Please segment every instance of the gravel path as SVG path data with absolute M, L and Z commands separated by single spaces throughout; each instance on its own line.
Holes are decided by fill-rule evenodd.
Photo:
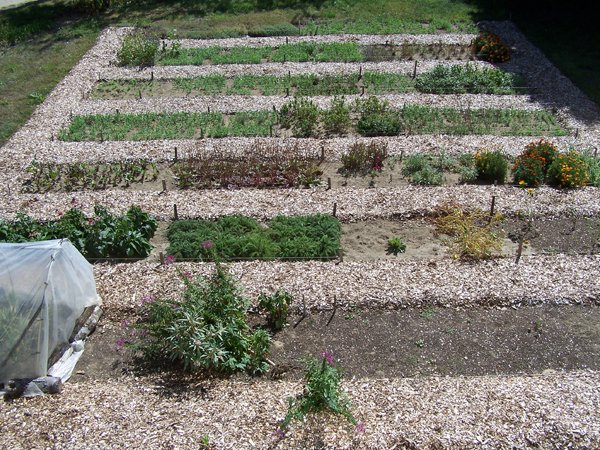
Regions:
M 261 292 L 273 292 L 280 288 L 285 289 L 294 295 L 294 307 L 301 307 L 303 300 L 309 310 L 331 310 L 336 296 L 338 307 L 380 308 L 391 309 L 434 306 L 459 307 L 487 306 L 498 307 L 549 304 L 600 304 L 600 256 L 523 256 L 519 264 L 515 264 L 513 258 L 495 259 L 474 264 L 457 262 L 450 259 L 437 261 L 313 262 L 241 262 L 227 264 L 231 272 L 240 282 L 249 297 L 256 298 Z M 125 314 L 133 314 L 146 295 L 177 298 L 183 287 L 177 271 L 206 275 L 214 271 L 214 265 L 209 263 L 179 263 L 169 266 L 159 266 L 155 263 L 141 262 L 128 264 L 95 264 L 94 269 L 99 293 L 103 299 L 108 317 L 120 318 Z
M 290 448 L 353 448 L 366 449 L 417 448 L 422 449 L 459 448 L 464 449 L 559 448 L 600 448 L 600 398 L 599 393 L 600 375 L 593 371 L 526 376 L 499 376 L 466 378 L 368 379 L 346 381 L 343 386 L 353 403 L 353 412 L 364 428 L 363 433 L 338 418 L 317 416 L 300 425 L 292 425 L 286 438 L 278 443 L 273 435 L 286 410 L 286 398 L 302 392 L 300 383 L 276 381 L 179 380 L 128 376 L 118 380 L 92 381 L 70 384 L 61 396 L 19 400 L 11 403 L 0 402 L 0 414 L 7 419 L 0 434 L 0 447 L 16 449 L 51 447 L 56 448 L 201 448 L 201 439 L 207 436 L 210 443 L 219 449 Z M 175 394 L 168 393 L 174 385 L 178 386 Z

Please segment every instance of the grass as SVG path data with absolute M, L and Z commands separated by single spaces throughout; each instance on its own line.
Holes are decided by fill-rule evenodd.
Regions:
M 217 112 L 205 113 L 159 113 L 92 115 L 74 117 L 68 129 L 63 129 L 59 134 L 59 139 L 65 141 L 100 141 L 111 140 L 121 141 L 128 140 L 132 141 L 166 139 L 195 139 L 205 137 L 217 138 L 234 136 L 263 137 L 278 134 L 276 114 L 268 109 L 259 111 L 241 111 L 227 116 Z M 567 134 L 567 130 L 549 112 L 508 109 L 483 109 L 463 110 L 414 105 L 408 105 L 399 110 L 386 112 L 400 123 L 397 134 L 420 134 L 481 135 L 486 134 L 504 136 L 561 136 Z M 389 135 L 389 133 L 381 134 L 376 130 L 368 136 Z M 317 123 L 311 119 L 310 125 L 317 131 Z M 317 120 L 324 113 L 317 109 Z M 298 135 L 307 137 L 315 133 Z
M 92 45 L 100 29 L 109 25 L 127 25 L 146 26 L 158 34 L 172 34 L 176 28 L 176 36 L 197 38 L 243 36 L 250 30 L 257 35 L 285 27 L 293 34 L 291 25 L 301 34 L 350 32 L 369 33 L 428 33 L 435 29 L 475 31 L 477 21 L 512 18 L 531 40 L 543 50 L 555 64 L 595 101 L 600 104 L 600 60 L 597 43 L 600 39 L 600 29 L 594 23 L 595 16 L 583 7 L 573 7 L 564 15 L 564 8 L 540 8 L 532 2 L 507 2 L 502 4 L 503 11 L 497 11 L 498 3 L 436 0 L 419 1 L 413 0 L 345 0 L 283 4 L 278 1 L 259 11 L 252 2 L 149 1 L 125 3 L 121 6 L 91 17 L 73 10 L 64 0 L 43 0 L 0 11 L 0 146 L 30 117 L 36 101 L 28 95 L 32 93 L 47 94 Z
M 326 43 L 322 44 L 308 43 L 298 43 L 296 44 L 284 44 L 278 47 L 237 47 L 225 48 L 216 46 L 204 48 L 189 48 L 181 49 L 177 52 L 166 53 L 159 57 L 157 63 L 163 65 L 202 65 L 207 63 L 214 64 L 259 64 L 263 62 L 306 62 L 310 61 L 323 62 L 339 61 L 348 62 L 358 62 L 364 60 L 359 47 L 356 43 Z
M 513 109 L 484 109 L 462 110 L 451 108 L 438 108 L 414 105 L 408 105 L 401 109 L 399 113 L 403 131 L 410 134 L 424 134 L 479 135 L 488 134 L 504 136 L 562 136 L 568 133 L 551 113 L 544 111 L 532 111 Z
M 131 141 L 167 139 L 238 136 L 269 136 L 271 127 L 275 122 L 275 115 L 270 111 L 249 111 L 236 113 L 227 118 L 222 113 L 156 113 L 100 115 L 78 116 L 74 117 L 68 129 L 60 130 L 59 139 L 65 141 L 76 141 L 133 140 Z
M 416 81 L 405 75 L 394 73 L 365 72 L 361 80 L 358 73 L 327 75 L 318 76 L 313 74 L 286 76 L 262 75 L 243 75 L 232 77 L 230 81 L 222 75 L 212 75 L 193 78 L 178 78 L 174 80 L 115 80 L 98 82 L 92 95 L 96 98 L 137 98 L 140 93 L 144 96 L 160 97 L 172 95 L 173 91 L 192 95 L 287 95 L 316 96 L 355 95 L 361 93 L 363 85 L 366 94 L 403 93 L 416 91 L 430 93 L 452 94 L 471 93 L 496 94 L 514 94 L 523 92 L 519 86 L 520 80 L 512 74 L 496 69 L 488 69 L 478 70 L 471 66 L 450 66 L 441 64 L 432 70 L 417 77 Z
M 292 217 L 278 216 L 271 220 L 266 227 L 261 225 L 254 219 L 242 216 L 231 216 L 222 218 L 216 221 L 204 220 L 185 220 L 172 222 L 168 230 L 169 247 L 167 253 L 179 259 L 215 259 L 223 260 L 240 259 L 267 259 L 280 258 L 303 259 L 327 259 L 337 257 L 340 247 L 341 228 L 337 219 L 329 215 L 318 214 L 314 215 Z

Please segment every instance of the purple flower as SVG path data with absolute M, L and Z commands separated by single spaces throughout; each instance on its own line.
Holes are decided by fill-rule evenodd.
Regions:
M 126 340 L 123 338 L 119 338 L 115 343 L 117 350 L 122 350 L 124 347 L 126 343 Z
M 129 327 L 130 323 L 131 322 L 127 319 L 126 319 L 121 322 L 121 326 L 125 328 Z
M 285 437 L 285 432 L 283 429 L 279 428 L 277 428 L 277 429 L 272 435 L 274 439 L 278 441 L 284 439 Z
M 175 256 L 171 255 L 169 255 L 164 258 L 164 265 L 169 265 L 175 262 Z
M 188 271 L 187 271 L 183 273 L 183 275 L 186 279 L 191 280 L 192 278 L 192 273 Z
M 365 432 L 365 428 L 364 423 L 360 422 L 356 425 L 355 430 L 355 432 L 358 433 L 363 433 Z
M 154 294 L 150 294 L 142 298 L 142 305 L 150 304 L 155 302 L 156 301 L 156 297 Z
M 334 358 L 332 353 L 328 351 L 325 351 L 321 353 L 321 358 L 326 360 L 327 364 L 330 365 L 334 365 Z
M 212 240 L 206 240 L 201 243 L 201 247 L 204 249 L 208 249 L 206 250 L 213 248 L 214 245 Z

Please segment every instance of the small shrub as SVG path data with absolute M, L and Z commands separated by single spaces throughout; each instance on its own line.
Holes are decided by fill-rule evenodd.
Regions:
M 383 162 L 387 157 L 387 144 L 383 143 L 372 142 L 368 144 L 361 142 L 356 142 L 351 145 L 348 151 L 343 154 L 341 158 L 342 162 L 342 167 L 341 172 L 346 175 L 355 174 L 366 174 L 372 171 L 381 172 L 383 168 Z
M 583 187 L 589 180 L 589 167 L 583 156 L 573 149 L 566 153 L 559 154 L 550 165 L 548 169 L 547 176 L 548 184 L 561 188 L 576 188 Z
M 474 158 L 474 162 L 477 173 L 477 177 L 480 181 L 493 183 L 497 181 L 500 185 L 504 183 L 508 169 L 508 164 L 506 159 L 500 151 L 495 151 L 484 150 L 476 152 Z
M 224 268 L 217 264 L 214 274 L 209 278 L 200 277 L 194 280 L 182 275 L 185 286 L 181 299 L 161 299 L 142 305 L 141 319 L 135 326 L 140 330 L 138 342 L 133 343 L 133 348 L 140 351 L 145 359 L 153 362 L 174 363 L 181 364 L 185 370 L 192 371 L 205 370 L 228 373 L 238 371 L 243 371 L 255 374 L 265 372 L 268 368 L 266 357 L 270 342 L 270 335 L 264 330 L 253 331 L 247 320 L 247 313 L 250 303 L 243 295 L 231 276 Z
M 258 300 L 258 307 L 265 312 L 267 316 L 267 325 L 274 331 L 280 331 L 285 327 L 289 308 L 293 300 L 293 296 L 288 292 L 284 290 L 279 290 L 270 295 L 260 294 Z
M 511 49 L 503 42 L 499 36 L 493 33 L 486 32 L 482 32 L 473 42 L 474 51 L 478 58 L 490 62 L 505 62 L 511 59 Z
M 500 220 L 500 216 L 495 216 L 490 220 L 489 215 L 477 209 L 471 212 L 467 212 L 458 205 L 446 205 L 441 208 L 435 221 L 437 232 L 449 235 L 452 239 L 448 244 L 453 258 L 471 260 L 489 259 L 497 252 L 502 251 L 502 244 L 501 235 L 493 230 L 493 225 Z
M 534 187 L 540 185 L 545 181 L 547 172 L 549 167 L 558 155 L 558 151 L 555 145 L 547 140 L 541 139 L 541 140 L 529 143 L 521 154 L 517 157 L 513 166 L 513 174 L 514 182 L 523 185 Z
M 340 387 L 342 375 L 335 363 L 333 356 L 328 352 L 323 352 L 320 360 L 312 358 L 306 361 L 305 385 L 302 395 L 288 398 L 288 411 L 280 426 L 281 431 L 285 431 L 293 420 L 302 421 L 306 415 L 326 411 L 343 416 L 353 424 L 358 423 L 350 411 L 351 403 Z
M 280 112 L 281 126 L 285 128 L 290 128 L 295 137 L 310 137 L 316 135 L 317 128 L 320 111 L 316 104 L 309 100 L 297 96 L 293 101 L 283 105 Z
M 117 64 L 120 66 L 138 66 L 142 67 L 154 65 L 156 54 L 158 50 L 158 40 L 149 36 L 145 32 L 137 31 L 124 36 L 122 47 L 117 54 Z
M 406 250 L 406 245 L 402 240 L 402 239 L 398 237 L 395 237 L 388 240 L 387 251 L 388 254 L 392 254 L 396 256 L 400 253 L 404 253 Z
M 345 102 L 344 98 L 334 97 L 331 105 L 328 110 L 323 110 L 321 113 L 323 125 L 327 132 L 342 135 L 346 133 L 351 124 L 350 115 L 350 108 Z
M 466 93 L 479 94 L 512 94 L 516 93 L 517 78 L 514 74 L 507 73 L 495 68 L 486 68 L 480 69 L 473 65 L 455 65 L 439 64 L 429 71 L 419 75 L 415 81 L 415 86 L 419 92 L 441 94 L 462 94 Z
M 380 100 L 376 97 L 372 96 L 364 100 L 357 100 L 356 107 L 359 112 L 359 117 L 356 127 L 358 132 L 364 136 L 391 136 L 398 135 L 401 130 L 401 122 L 398 113 L 390 109 L 388 100 Z

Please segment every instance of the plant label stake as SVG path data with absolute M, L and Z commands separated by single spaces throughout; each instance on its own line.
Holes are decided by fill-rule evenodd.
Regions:
M 289 40 L 287 36 L 286 37 L 286 42 L 285 40 L 287 46 L 288 42 L 289 44 Z
M 361 86 L 361 94 L 359 95 L 364 96 L 365 92 L 365 86 L 363 86 L 365 85 Z
M 417 68 L 418 62 L 419 61 L 415 60 L 414 65 L 412 77 L 414 79 L 416 78 Z
M 289 87 L 286 87 L 286 93 L 285 97 L 288 98 L 290 96 L 290 92 Z
M 176 162 L 178 159 L 178 150 L 176 146 L 174 149 L 174 161 Z
M 208 105 L 207 107 L 207 111 L 210 115 L 211 110 L 210 109 L 210 105 Z
M 575 133 L 575 139 L 577 139 L 579 135 L 579 128 L 576 128 Z
M 363 65 L 359 66 L 359 75 L 358 80 L 361 80 L 362 78 L 362 66 Z
M 154 75 L 153 71 L 151 71 L 151 75 L 150 80 L 153 81 L 154 79 Z
M 178 213 L 177 206 L 175 203 L 173 206 L 174 218 L 174 220 L 178 220 Z
M 141 89 L 138 90 L 139 100 L 143 99 L 142 98 L 142 94 Z
M 323 144 L 322 143 L 321 148 L 320 163 L 322 163 L 325 159 L 325 148 Z
M 164 254 L 165 253 L 161 252 L 160 251 L 159 256 L 160 265 L 164 265 Z
M 273 137 L 273 125 L 271 125 L 273 124 L 269 125 L 269 129 L 270 137 Z
M 331 179 L 329 176 L 327 179 L 327 190 L 331 190 Z
M 163 192 L 166 192 L 167 190 L 166 180 L 163 179 L 162 182 Z
M 333 214 L 332 212 L 333 217 L 336 217 L 337 209 L 337 204 L 338 203 L 334 202 L 333 207 Z

